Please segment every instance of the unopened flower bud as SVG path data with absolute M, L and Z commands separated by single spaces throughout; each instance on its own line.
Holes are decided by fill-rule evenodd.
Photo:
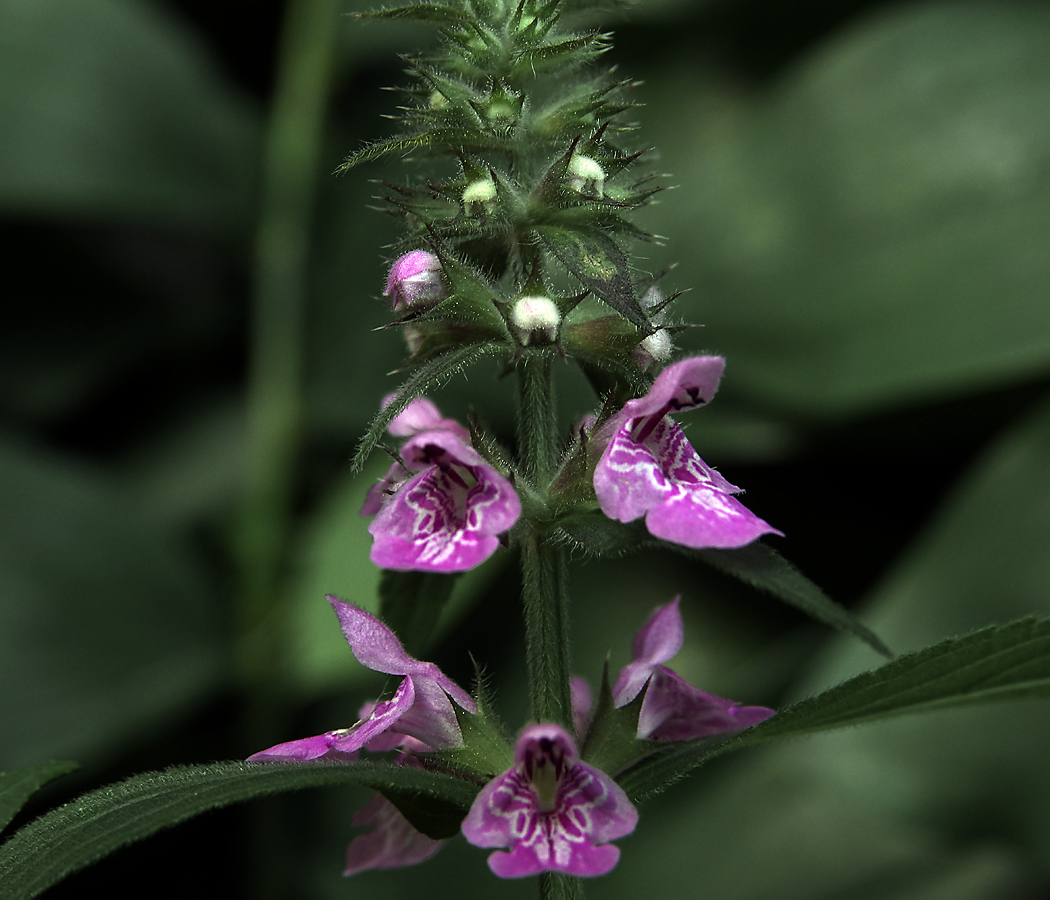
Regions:
M 632 351 L 632 357 L 641 370 L 646 371 L 663 364 L 671 358 L 674 348 L 669 332 L 661 328 L 638 343 Z M 654 284 L 640 299 L 640 306 L 647 311 L 660 307 L 665 298 L 661 292 Z M 654 325 L 662 324 L 666 318 L 664 309 L 660 309 L 650 317 Z
M 398 313 L 411 309 L 427 308 L 436 304 L 447 297 L 447 290 L 443 279 L 440 261 L 436 255 L 428 251 L 418 250 L 407 253 L 396 260 L 391 269 L 384 295 L 390 297 L 393 310 Z
M 661 329 L 642 340 L 634 349 L 632 355 L 639 368 L 646 370 L 663 363 L 670 359 L 674 349 L 673 343 L 666 329 Z
M 525 346 L 532 344 L 549 344 L 555 340 L 562 317 L 557 306 L 550 297 L 534 295 L 521 297 L 515 302 L 510 315 L 510 323 L 521 344 Z
M 497 197 L 497 190 L 492 178 L 487 176 L 467 184 L 462 195 L 462 201 L 468 214 L 476 215 L 485 213 L 495 204 Z
M 603 196 L 604 188 L 605 172 L 595 160 L 590 157 L 576 153 L 571 157 L 567 169 L 566 183 L 569 187 L 582 195 L 599 198 Z

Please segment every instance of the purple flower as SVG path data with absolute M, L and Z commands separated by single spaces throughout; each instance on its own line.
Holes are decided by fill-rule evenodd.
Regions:
M 445 841 L 430 838 L 417 831 L 404 817 L 391 802 L 378 793 L 351 818 L 352 825 L 372 825 L 372 832 L 355 837 L 350 843 L 347 852 L 347 864 L 343 874 L 349 876 L 366 870 L 394 868 L 416 864 L 430 857 L 442 847 Z
M 644 516 L 649 532 L 657 538 L 695 548 L 732 548 L 747 545 L 763 534 L 782 534 L 752 513 L 731 495 L 741 491 L 708 466 L 697 454 L 676 422 L 667 414 L 704 405 L 714 396 L 725 364 L 721 357 L 692 357 L 670 365 L 661 372 L 647 396 L 626 402 L 622 410 L 594 433 L 593 445 L 604 450 L 594 472 L 594 486 L 600 507 L 608 517 L 626 523 Z
M 474 700 L 432 663 L 419 661 L 408 655 L 394 633 L 369 612 L 329 596 L 352 651 L 359 662 L 374 671 L 405 676 L 391 699 L 374 704 L 369 714 L 353 726 L 298 740 L 280 744 L 248 757 L 251 762 L 280 760 L 347 759 L 364 747 L 375 750 L 391 749 L 404 743 L 406 737 L 414 739 L 433 749 L 444 749 L 462 745 L 462 735 L 450 699 L 470 713 L 478 712 Z
M 421 398 L 412 402 L 389 426 L 392 434 L 408 437 L 401 450 L 402 463 L 395 463 L 382 481 L 369 492 L 361 514 L 376 514 L 368 529 L 374 538 L 371 561 L 386 569 L 452 572 L 473 568 L 491 556 L 499 545 L 499 535 L 512 528 L 521 513 L 520 501 L 511 483 L 468 444 L 469 432 L 453 420 L 443 419 L 432 402 Z
M 384 295 L 390 297 L 393 310 L 398 313 L 413 309 L 432 306 L 446 298 L 447 292 L 443 278 L 441 265 L 437 256 L 429 251 L 415 250 L 401 256 L 393 264 L 390 271 Z
M 551 871 L 580 876 L 594 876 L 608 873 L 619 859 L 619 850 L 608 842 L 632 833 L 637 823 L 637 811 L 614 780 L 604 772 L 579 761 L 575 743 L 567 732 L 555 724 L 539 724 L 526 728 L 516 744 L 515 766 L 490 781 L 478 794 L 461 828 L 468 841 L 479 847 L 502 848 L 488 857 L 489 866 L 495 874 L 508 879 Z
M 634 700 L 641 690 L 645 689 L 638 724 L 637 738 L 659 741 L 690 740 L 747 728 L 774 715 L 775 711 L 766 707 L 747 706 L 707 693 L 691 685 L 665 665 L 683 645 L 684 633 L 678 597 L 670 603 L 657 608 L 635 638 L 633 645 L 633 661 L 622 668 L 613 690 L 615 706 L 622 707 Z

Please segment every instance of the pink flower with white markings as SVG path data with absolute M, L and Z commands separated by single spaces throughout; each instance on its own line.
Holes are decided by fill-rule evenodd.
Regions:
M 608 517 L 624 523 L 644 517 L 648 531 L 657 538 L 695 548 L 733 548 L 747 545 L 763 534 L 782 534 L 750 511 L 731 495 L 741 492 L 701 459 L 669 413 L 705 405 L 714 395 L 725 364 L 722 357 L 688 357 L 663 369 L 647 396 L 628 401 L 621 411 L 597 430 L 592 439 L 593 445 L 603 451 L 594 472 L 594 487 L 601 509 Z
M 452 420 L 442 418 L 435 405 L 422 397 L 412 402 L 390 425 L 391 434 L 408 437 L 401 449 L 401 459 L 369 493 L 361 514 L 376 514 L 368 529 L 374 538 L 371 561 L 386 569 L 449 572 L 462 571 L 475 567 L 492 555 L 499 545 L 499 536 L 513 527 L 521 512 L 520 500 L 510 482 L 469 445 L 467 429 Z
M 356 658 L 366 667 L 382 673 L 405 676 L 392 698 L 369 706 L 367 715 L 351 727 L 333 730 L 319 735 L 280 744 L 250 756 L 248 761 L 302 761 L 325 758 L 346 760 L 362 748 L 381 750 L 403 745 L 406 738 L 412 738 L 432 749 L 444 749 L 462 745 L 462 736 L 452 702 L 471 713 L 478 712 L 475 701 L 433 663 L 416 660 L 407 653 L 394 633 L 371 613 L 330 596 L 329 601 L 337 614 L 343 632 Z
M 619 850 L 608 842 L 632 833 L 637 823 L 637 811 L 623 791 L 609 775 L 580 761 L 572 736 L 555 724 L 540 724 L 525 728 L 515 748 L 515 766 L 490 781 L 479 793 L 461 827 L 467 840 L 478 847 L 501 848 L 488 857 L 490 869 L 501 878 L 517 878 L 550 871 L 579 876 L 597 876 L 609 872 L 619 860 Z
M 366 870 L 397 868 L 416 864 L 429 858 L 443 846 L 444 841 L 430 838 L 416 830 L 391 802 L 378 793 L 351 817 L 351 824 L 373 826 L 369 833 L 357 836 L 350 842 L 347 852 L 347 864 L 343 874 L 349 876 Z
M 639 716 L 637 738 L 658 741 L 691 740 L 744 729 L 756 724 L 775 714 L 775 710 L 758 706 L 745 706 L 700 690 L 665 665 L 681 648 L 684 642 L 684 629 L 679 607 L 679 598 L 675 598 L 671 603 L 657 608 L 635 638 L 633 645 L 633 661 L 622 669 L 612 691 L 616 707 L 626 706 L 645 690 Z

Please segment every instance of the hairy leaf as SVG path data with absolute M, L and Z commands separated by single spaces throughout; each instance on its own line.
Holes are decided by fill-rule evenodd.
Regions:
M 368 456 L 378 443 L 381 435 L 388 425 L 412 400 L 446 381 L 458 372 L 485 356 L 489 356 L 502 351 L 502 343 L 488 342 L 483 344 L 462 348 L 432 359 L 418 367 L 401 386 L 390 403 L 376 415 L 360 444 L 351 465 L 351 471 L 360 473 Z
M 208 810 L 259 797 L 310 787 L 361 785 L 402 795 L 411 793 L 466 811 L 476 795 L 477 786 L 449 776 L 388 763 L 253 764 L 238 762 L 223 762 L 206 765 L 181 767 L 139 775 L 89 793 L 27 824 L 0 848 L 0 881 L 5 899 L 18 900 L 34 897 L 67 875 L 127 845 Z
M 454 7 L 448 5 L 432 3 L 414 3 L 410 5 L 377 10 L 359 14 L 358 18 L 371 19 L 397 19 L 410 20 L 447 25 L 464 25 L 466 20 L 462 12 Z
M 365 146 L 347 158 L 336 171 L 341 174 L 358 165 L 376 160 L 392 154 L 406 154 L 418 150 L 452 151 L 456 150 L 477 152 L 507 150 L 507 143 L 492 134 L 469 129 L 444 127 L 431 129 L 418 134 L 400 135 Z
M 627 257 L 622 249 L 607 235 L 597 230 L 569 229 L 552 226 L 538 226 L 534 229 L 557 259 L 594 294 L 647 334 L 653 329 L 632 289 Z
M 713 549 L 694 551 L 661 541 L 662 546 L 686 552 L 699 558 L 726 573 L 775 596 L 820 621 L 842 632 L 858 637 L 882 655 L 892 657 L 893 653 L 872 631 L 865 626 L 848 610 L 836 603 L 781 555 L 759 540 L 744 547 L 729 550 Z

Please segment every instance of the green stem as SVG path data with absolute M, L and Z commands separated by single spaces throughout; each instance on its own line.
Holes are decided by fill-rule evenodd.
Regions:
M 524 613 L 526 626 L 526 651 L 532 716 L 540 722 L 554 722 L 572 732 L 572 717 L 569 658 L 565 559 L 562 549 L 551 544 L 536 530 L 530 529 L 523 541 L 522 552 Z
M 570 682 L 567 581 L 564 551 L 550 541 L 536 519 L 541 510 L 533 510 L 522 538 L 523 601 L 526 630 L 526 651 L 532 716 L 539 721 L 554 722 L 572 730 Z M 542 494 L 546 491 L 554 470 L 557 442 L 557 419 L 550 357 L 526 356 L 520 360 L 517 370 L 519 382 L 519 456 L 524 474 Z
M 524 469 L 524 473 L 540 491 L 545 491 L 552 476 L 556 459 L 558 430 L 555 398 L 553 391 L 552 360 L 550 356 L 525 356 L 519 360 L 517 371 L 519 382 L 519 457 Z
M 540 892 L 541 900 L 582 900 L 584 893 L 581 879 L 554 873 L 545 873 L 540 880 Z
M 283 33 L 275 96 L 266 134 L 259 225 L 256 231 L 246 457 L 243 494 L 235 535 L 239 572 L 239 598 L 237 616 L 239 639 L 237 666 L 242 681 L 249 685 L 272 680 L 281 663 L 282 630 L 276 611 L 285 564 L 290 512 L 294 496 L 296 459 L 300 435 L 303 325 L 312 219 L 326 108 L 330 91 L 339 8 L 338 0 L 291 0 Z
M 567 579 L 565 551 L 551 541 L 536 519 L 543 510 L 534 510 L 525 527 L 522 543 L 522 592 L 526 630 L 526 655 L 532 716 L 539 722 L 553 722 L 573 733 L 571 698 Z M 519 382 L 519 458 L 523 471 L 542 495 L 546 493 L 555 468 L 558 437 L 557 417 L 550 357 L 527 356 L 519 360 L 517 371 Z M 547 872 L 540 880 L 540 900 L 582 900 L 583 890 L 579 879 Z

